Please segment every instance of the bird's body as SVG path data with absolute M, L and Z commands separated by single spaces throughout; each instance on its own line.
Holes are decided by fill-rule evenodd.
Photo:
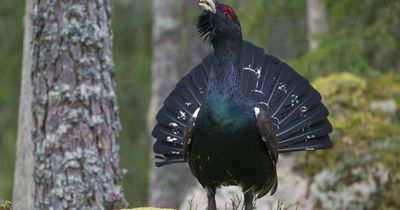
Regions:
M 250 105 L 236 104 L 233 99 L 228 96 L 210 98 L 199 113 L 193 133 L 193 142 L 189 161 L 189 165 L 193 173 L 202 185 L 212 188 L 216 188 L 222 185 L 238 185 L 248 189 L 254 187 L 258 189 L 267 183 L 268 179 L 273 175 L 273 167 L 272 162 L 265 151 L 263 144 L 258 132 L 254 110 Z
M 320 94 L 312 88 L 308 81 L 299 75 L 290 67 L 275 57 L 265 54 L 263 50 L 242 39 L 240 22 L 229 6 L 221 4 L 214 0 L 201 0 L 200 5 L 206 9 L 199 18 L 198 27 L 200 34 L 210 40 L 215 52 L 208 56 L 186 76 L 179 81 L 175 89 L 166 99 L 164 105 L 157 115 L 157 124 L 152 133 L 157 140 L 154 146 L 154 151 L 162 162 L 155 163 L 159 166 L 187 161 L 193 174 L 207 191 L 209 210 L 216 210 L 215 192 L 220 186 L 231 185 L 241 186 L 244 194 L 246 210 L 253 209 L 253 199 L 261 197 L 268 193 L 274 194 L 277 188 L 276 164 L 278 160 L 278 152 L 323 149 L 333 146 L 328 135 L 333 129 L 327 119 L 328 111 L 322 103 Z
M 184 140 L 184 145 L 191 144 L 184 149 L 191 171 L 203 187 L 207 189 L 209 194 L 213 195 L 218 187 L 229 185 L 237 185 L 242 187 L 244 192 L 249 192 L 249 195 L 265 195 L 272 187 L 276 186 L 276 171 L 274 161 L 270 158 L 259 131 L 256 114 L 254 108 L 255 103 L 244 93 L 240 78 L 241 74 L 239 65 L 242 42 L 240 34 L 229 39 L 213 40 L 215 62 L 212 67 L 208 79 L 207 98 L 199 110 L 193 126 L 189 125 Z M 272 137 L 271 141 L 276 145 L 276 139 Z M 190 137 L 192 142 L 188 142 Z
M 192 142 L 189 148 L 184 149 L 188 151 L 187 155 L 189 166 L 193 174 L 207 191 L 209 199 L 209 209 L 215 209 L 216 205 L 214 199 L 216 189 L 222 186 L 236 185 L 241 186 L 249 203 L 247 209 L 252 209 L 253 196 L 261 197 L 273 188 L 273 193 L 276 189 L 277 185 L 277 176 L 274 162 L 266 151 L 267 149 L 259 133 L 255 110 L 253 105 L 246 103 L 238 103 L 231 95 L 213 95 L 207 99 L 198 114 L 190 137 Z

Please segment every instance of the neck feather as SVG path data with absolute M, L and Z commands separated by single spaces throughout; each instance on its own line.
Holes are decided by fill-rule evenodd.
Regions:
M 242 92 L 242 89 L 240 85 L 240 67 L 239 69 L 241 47 L 242 45 L 242 38 L 224 38 L 219 40 L 217 39 L 213 39 L 212 42 L 214 49 L 214 53 L 215 59 L 214 64 L 210 73 L 208 95 L 224 95 L 231 96 L 236 102 L 240 103 L 246 101 L 246 100 Z

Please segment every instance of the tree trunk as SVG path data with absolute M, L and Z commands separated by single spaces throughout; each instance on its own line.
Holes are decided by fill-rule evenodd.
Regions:
M 327 29 L 327 10 L 322 0 L 307 0 L 307 18 L 308 22 L 309 38 L 309 48 L 312 50 L 317 48 L 319 44 L 319 40 L 318 39 Z
M 207 47 L 199 48 L 202 44 L 195 31 L 193 20 L 187 21 L 188 14 L 194 11 L 194 6 L 195 2 L 191 2 L 171 0 L 153 0 L 153 7 L 154 20 L 153 31 L 153 53 L 152 76 L 153 83 L 152 88 L 153 93 L 149 113 L 149 128 L 154 127 L 154 120 L 156 112 L 161 108 L 164 100 L 174 87 L 181 76 L 193 68 L 195 63 L 199 63 L 207 51 Z M 154 206 L 163 207 L 178 208 L 183 200 L 187 192 L 194 184 L 194 180 L 188 167 L 187 164 L 173 165 L 160 168 L 155 168 L 154 163 L 154 153 L 151 151 L 151 171 L 149 195 L 149 203 Z
M 32 132 L 32 139 L 34 143 L 34 155 L 35 209 L 115 209 L 124 207 L 126 203 L 121 187 L 122 173 L 119 167 L 119 149 L 118 138 L 120 127 L 113 77 L 114 73 L 114 65 L 112 57 L 111 8 L 109 0 L 66 1 L 48 0 L 33 0 L 34 12 L 32 16 L 33 27 L 31 79 L 33 91 L 32 110 L 33 121 Z
M 30 17 L 32 10 L 32 0 L 26 0 L 24 23 L 25 30 L 24 34 L 23 55 L 20 98 L 18 128 L 18 137 L 17 137 L 15 170 L 13 192 L 13 210 L 20 210 L 33 209 L 34 205 L 34 190 L 35 192 L 33 176 L 33 143 L 31 138 L 32 118 L 31 106 L 32 98 L 32 90 L 30 78 L 30 72 L 32 64 L 32 49 L 30 46 L 32 31 L 32 23 Z

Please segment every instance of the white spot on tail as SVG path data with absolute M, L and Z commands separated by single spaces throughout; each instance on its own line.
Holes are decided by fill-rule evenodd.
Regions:
M 170 122 L 172 123 L 169 123 L 169 126 L 174 128 L 179 126 L 178 125 L 178 124 L 174 122 Z
M 257 81 L 256 82 L 256 87 L 258 87 L 260 76 L 261 78 L 261 71 L 262 67 L 258 67 L 254 68 L 249 64 L 249 66 L 242 69 L 245 70 L 252 71 L 256 76 Z
M 178 125 L 178 124 L 174 122 L 170 122 L 172 123 L 169 123 L 170 128 L 171 127 L 174 134 L 177 135 L 179 134 Z
M 287 89 L 286 84 L 280 83 L 279 84 L 278 89 L 286 93 L 287 93 Z
M 293 106 L 298 103 L 299 103 L 298 96 L 296 95 L 291 95 L 292 99 L 291 100 L 291 106 Z
M 305 114 L 308 110 L 309 109 L 305 106 L 301 106 L 303 107 L 300 107 L 300 116 L 307 117 L 307 115 Z
M 263 91 L 254 89 L 255 90 L 251 90 L 252 92 L 261 93 L 259 94 L 264 94 Z
M 187 118 L 186 117 L 186 113 L 182 111 L 179 111 L 179 116 L 176 117 L 179 119 L 181 119 L 186 120 Z
M 177 141 L 178 139 L 174 137 L 167 136 L 167 141 L 173 143 Z

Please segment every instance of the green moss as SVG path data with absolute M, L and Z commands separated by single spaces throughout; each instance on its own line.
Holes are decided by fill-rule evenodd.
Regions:
M 11 210 L 12 208 L 12 203 L 10 201 L 6 201 L 1 198 L 0 199 L 0 210 Z
M 400 88 L 400 75 L 390 74 L 367 78 L 363 78 L 347 73 L 339 73 L 315 79 L 312 83 L 315 88 L 320 91 L 324 101 L 330 111 L 329 118 L 335 130 L 331 136 L 334 142 L 334 146 L 331 150 L 323 151 L 318 151 L 311 153 L 300 153 L 297 164 L 298 168 L 313 176 L 323 169 L 334 169 L 344 173 L 338 173 L 339 179 L 347 184 L 356 183 L 344 171 L 359 167 L 366 172 L 368 168 L 375 168 L 382 167 L 389 172 L 389 179 L 385 189 L 385 194 L 374 194 L 375 204 L 371 209 L 389 209 L 393 206 L 400 206 L 400 202 L 396 197 L 400 190 L 400 170 L 398 169 L 400 152 L 400 144 L 399 140 L 400 132 L 399 126 Z
M 385 99 L 390 98 L 395 100 L 397 105 L 398 110 L 399 110 L 400 100 L 400 76 L 397 74 L 387 74 L 376 78 L 376 81 L 370 81 L 374 84 L 370 86 L 369 87 L 367 91 L 371 93 L 371 97 L 375 98 L 376 99 Z
M 323 77 L 318 79 L 313 82 L 313 86 L 321 93 L 328 104 L 332 104 L 337 103 L 342 105 L 346 105 L 350 106 L 355 107 L 365 104 L 365 98 L 361 97 L 367 86 L 367 81 L 351 74 L 344 72 L 346 73 L 335 74 L 329 75 L 331 76 Z

